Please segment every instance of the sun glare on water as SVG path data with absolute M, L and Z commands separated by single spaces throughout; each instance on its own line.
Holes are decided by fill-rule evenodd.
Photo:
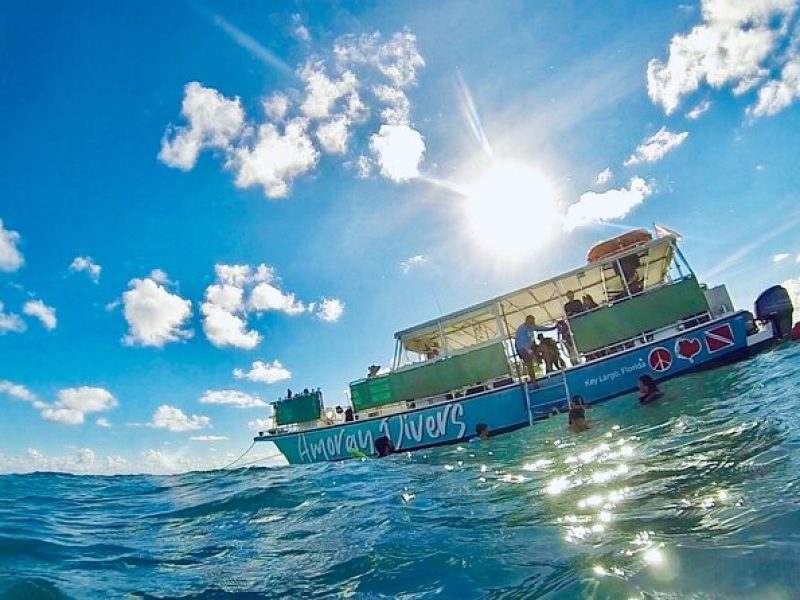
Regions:
M 534 249 L 550 238 L 560 228 L 560 216 L 557 210 L 555 188 L 539 171 L 519 164 L 496 164 L 467 188 L 464 206 L 471 236 L 483 247 L 500 256 L 513 259 Z

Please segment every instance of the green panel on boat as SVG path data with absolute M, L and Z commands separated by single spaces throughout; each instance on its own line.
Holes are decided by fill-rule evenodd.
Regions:
M 493 344 L 467 353 L 443 358 L 417 367 L 355 382 L 350 385 L 352 403 L 355 410 L 359 411 L 401 401 L 405 401 L 437 395 L 469 385 L 509 374 L 509 366 L 502 344 Z
M 273 403 L 277 425 L 281 426 L 294 423 L 300 423 L 314 421 L 320 418 L 322 409 L 321 392 L 309 392 L 311 393 L 298 395 Z
M 631 299 L 623 300 L 609 306 L 570 319 L 570 325 L 579 352 L 588 352 L 674 323 L 682 319 L 708 310 L 707 300 L 696 279 L 691 276 L 679 282 L 663 286 Z

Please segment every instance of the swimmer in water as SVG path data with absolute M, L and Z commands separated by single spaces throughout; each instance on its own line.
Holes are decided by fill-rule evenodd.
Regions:
M 650 375 L 641 375 L 638 381 L 639 401 L 642 405 L 650 403 L 658 399 L 663 395 L 653 379 Z
M 585 413 L 585 404 L 583 398 L 579 395 L 573 395 L 570 401 L 570 406 L 568 416 L 568 426 L 569 430 L 575 433 L 579 433 L 588 429 L 591 427 L 590 423 L 586 420 Z
M 395 448 L 391 440 L 388 436 L 381 436 L 374 440 L 374 446 L 379 458 L 380 457 L 385 457 L 395 452 Z

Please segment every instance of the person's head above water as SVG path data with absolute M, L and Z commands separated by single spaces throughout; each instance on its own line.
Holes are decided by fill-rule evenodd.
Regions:
M 478 423 L 476 426 L 476 433 L 480 439 L 488 439 L 489 435 L 489 426 L 485 423 Z
M 381 436 L 375 439 L 374 444 L 375 449 L 379 457 L 384 457 L 392 454 L 395 450 L 394 446 L 391 440 L 388 436 Z
M 658 388 L 653 378 L 649 375 L 646 374 L 639 377 L 638 383 L 638 387 L 641 392 L 646 394 L 653 393 L 658 391 Z

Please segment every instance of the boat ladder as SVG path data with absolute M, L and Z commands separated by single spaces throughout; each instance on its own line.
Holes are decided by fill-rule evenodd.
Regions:
M 563 372 L 555 372 L 538 380 L 539 385 L 535 388 L 527 383 L 528 391 L 529 413 L 532 421 L 543 419 L 551 415 L 556 409 L 560 413 L 568 410 L 569 391 L 566 377 Z

